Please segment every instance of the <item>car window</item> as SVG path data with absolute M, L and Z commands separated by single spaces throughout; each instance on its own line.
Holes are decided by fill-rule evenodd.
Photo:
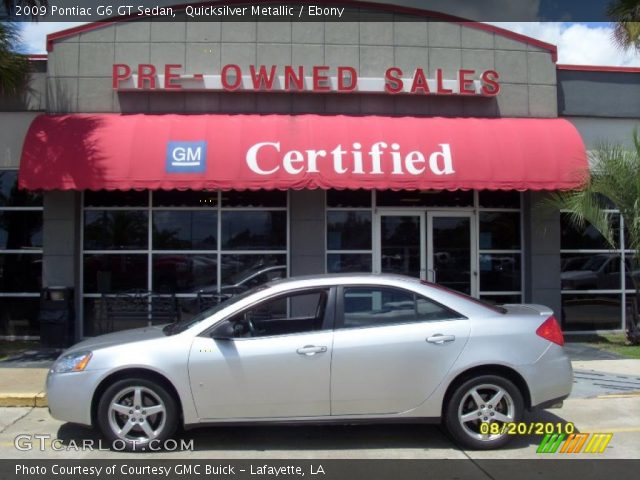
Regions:
M 441 320 L 456 318 L 461 318 L 459 314 L 429 299 L 409 291 L 396 288 L 373 287 L 350 287 L 344 288 L 343 301 L 343 328 L 352 328 L 378 326 L 402 323 Z
M 319 290 L 296 292 L 268 299 L 237 314 L 227 320 L 232 325 L 235 338 L 250 338 L 311 332 L 323 329 L 326 307 L 330 289 L 321 289 Z M 225 327 L 220 327 L 222 331 Z

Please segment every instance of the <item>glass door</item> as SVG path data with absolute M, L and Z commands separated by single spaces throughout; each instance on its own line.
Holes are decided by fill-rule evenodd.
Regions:
M 396 273 L 426 279 L 426 264 L 425 255 L 426 241 L 424 216 L 423 212 L 413 212 L 399 211 L 397 212 L 381 212 L 376 217 L 376 232 L 375 239 L 377 244 L 374 249 L 374 271 L 382 273 Z
M 428 233 L 427 246 L 427 280 L 472 296 L 478 296 L 478 277 L 476 243 L 473 213 L 467 212 L 428 212 L 427 217 L 428 222 L 427 229 Z

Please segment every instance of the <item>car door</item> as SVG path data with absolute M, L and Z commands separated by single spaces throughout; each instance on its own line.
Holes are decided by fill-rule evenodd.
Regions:
M 399 413 L 414 409 L 426 400 L 440 383 L 461 352 L 468 339 L 470 327 L 468 318 L 411 291 L 398 288 L 374 285 L 346 287 L 338 289 L 332 365 L 331 392 L 331 415 L 362 415 Z
M 330 368 L 332 345 L 335 290 L 327 289 L 300 290 L 264 300 L 219 323 L 196 338 L 192 344 L 189 360 L 189 375 L 193 397 L 199 417 L 204 420 L 257 418 L 312 417 L 330 415 Z

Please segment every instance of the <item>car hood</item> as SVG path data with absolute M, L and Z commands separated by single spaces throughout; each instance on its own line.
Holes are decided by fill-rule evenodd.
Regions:
M 165 336 L 162 330 L 165 325 L 154 326 L 128 330 L 92 337 L 74 345 L 64 352 L 65 354 L 83 350 L 94 350 L 102 348 L 106 348 L 115 345 L 120 345 L 159 338 Z

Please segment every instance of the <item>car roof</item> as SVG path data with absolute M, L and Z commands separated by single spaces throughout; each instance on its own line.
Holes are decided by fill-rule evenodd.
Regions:
M 496 309 L 464 294 L 450 290 L 437 284 L 423 281 L 418 278 L 397 274 L 363 273 L 326 274 L 297 276 L 282 279 L 278 279 L 265 283 L 264 286 L 275 290 L 279 293 L 289 290 L 339 285 L 379 285 L 404 288 L 425 294 L 432 299 L 467 316 L 472 315 L 493 315 L 497 313 Z
M 362 273 L 325 273 L 327 274 L 291 276 L 287 278 L 279 279 L 270 282 L 272 285 L 290 283 L 298 281 L 317 281 L 322 284 L 341 283 L 341 282 L 352 283 L 364 282 L 369 283 L 383 283 L 401 281 L 416 283 L 420 283 L 420 279 L 398 274 Z

